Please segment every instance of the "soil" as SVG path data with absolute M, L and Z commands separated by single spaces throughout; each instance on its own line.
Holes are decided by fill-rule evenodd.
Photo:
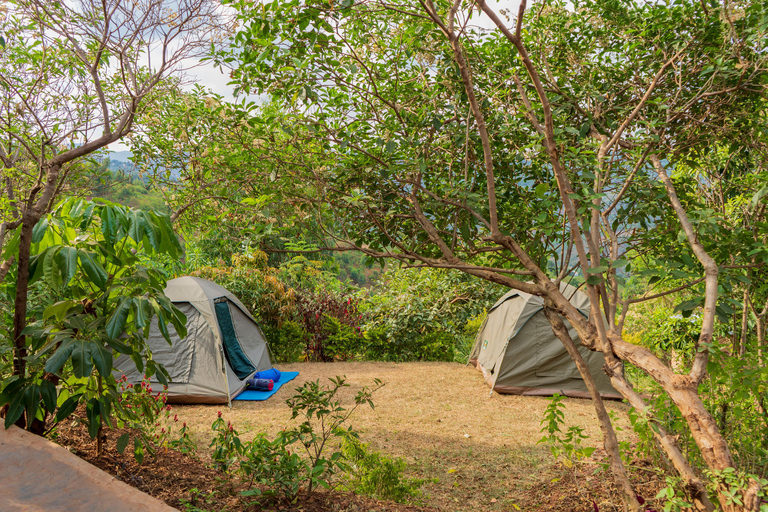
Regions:
M 280 370 L 301 372 L 295 381 L 285 385 L 267 402 L 233 402 L 233 407 L 202 405 L 173 405 L 173 414 L 189 425 L 198 449 L 194 457 L 171 450 L 147 457 L 139 466 L 130 454 L 119 455 L 114 444 L 121 431 L 110 431 L 103 456 L 96 456 L 96 444 L 78 422 L 68 421 L 59 428 L 56 441 L 74 451 L 77 455 L 129 484 L 160 499 L 180 510 L 241 512 L 259 510 L 334 511 L 528 511 L 599 512 L 623 510 L 609 472 L 601 467 L 606 455 L 598 448 L 590 459 L 574 465 L 554 459 L 545 445 L 536 443 L 542 437 L 540 423 L 550 399 L 490 394 L 479 371 L 454 363 L 304 363 L 280 366 Z M 220 410 L 225 420 L 232 422 L 244 441 L 263 431 L 270 437 L 293 422 L 286 400 L 301 383 L 318 379 L 322 382 L 335 375 L 346 375 L 349 385 L 340 396 L 348 406 L 357 390 L 379 378 L 387 384 L 374 395 L 375 408 L 360 407 L 352 418 L 352 424 L 370 448 L 391 457 L 403 457 L 407 463 L 406 477 L 423 479 L 422 494 L 408 505 L 380 501 L 347 493 L 323 491 L 292 504 L 280 503 L 248 507 L 238 495 L 245 486 L 210 467 L 211 424 Z M 565 427 L 578 424 L 590 438 L 583 445 L 600 447 L 601 439 L 591 400 L 565 399 Z M 634 459 L 630 472 L 635 491 L 647 501 L 649 510 L 662 508 L 652 499 L 664 482 L 647 462 Z M 626 405 L 611 401 L 607 406 L 615 415 L 621 441 L 634 442 L 626 417 Z
M 246 489 L 246 485 L 238 481 L 236 477 L 222 473 L 194 457 L 174 450 L 164 450 L 153 456 L 147 454 L 141 465 L 137 463 L 129 447 L 122 455 L 116 449 L 116 440 L 126 431 L 133 435 L 133 431 L 121 429 L 110 430 L 101 455 L 97 454 L 96 441 L 89 438 L 86 427 L 75 419 L 59 426 L 55 440 L 86 461 L 130 485 L 163 501 L 170 506 L 184 511 L 199 512 L 203 511 L 242 512 L 287 510 L 305 512 L 358 512 L 369 511 L 392 512 L 433 512 L 433 508 L 386 502 L 348 493 L 320 491 L 309 497 L 301 496 L 295 504 L 276 502 L 260 504 L 249 504 L 246 499 L 239 496 L 239 492 Z

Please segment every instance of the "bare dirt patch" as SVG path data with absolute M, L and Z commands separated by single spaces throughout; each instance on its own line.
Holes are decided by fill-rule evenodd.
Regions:
M 569 469 L 556 462 L 546 446 L 536 444 L 542 436 L 539 425 L 549 400 L 545 398 L 490 394 L 480 374 L 474 368 L 455 363 L 406 363 L 350 362 L 346 363 L 304 363 L 279 366 L 283 371 L 300 371 L 299 376 L 266 402 L 234 402 L 232 408 L 217 406 L 174 406 L 174 412 L 191 427 L 202 459 L 209 457 L 207 447 L 212 437 L 210 426 L 219 411 L 248 440 L 260 431 L 272 435 L 291 424 L 290 413 L 285 401 L 302 382 L 344 375 L 350 385 L 341 395 L 349 404 L 360 388 L 378 378 L 387 384 L 374 395 L 375 408 L 361 407 L 352 418 L 352 425 L 361 432 L 361 439 L 386 455 L 406 458 L 409 476 L 427 480 L 418 504 L 441 509 L 463 511 L 534 510 L 593 511 L 595 505 L 602 511 L 621 510 L 609 473 L 599 470 L 600 449 L 592 462 Z M 588 445 L 600 447 L 601 437 L 591 400 L 566 399 L 565 424 L 582 426 L 590 437 Z M 651 471 L 636 471 L 634 475 L 636 488 L 646 499 L 655 495 L 659 483 Z M 607 408 L 616 412 L 625 435 L 628 430 L 625 404 L 609 402 Z

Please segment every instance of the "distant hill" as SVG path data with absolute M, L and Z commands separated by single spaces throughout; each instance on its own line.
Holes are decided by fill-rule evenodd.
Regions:
M 118 171 L 129 174 L 129 175 L 138 177 L 138 173 L 135 172 L 134 165 L 129 159 L 133 156 L 131 151 L 112 151 L 104 157 L 109 159 L 109 163 L 108 168 L 113 171 Z M 179 175 L 179 171 L 174 168 L 171 172 L 171 176 L 173 179 L 177 179 Z

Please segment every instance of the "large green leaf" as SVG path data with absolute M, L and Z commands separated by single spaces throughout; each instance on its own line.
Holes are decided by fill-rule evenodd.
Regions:
M 46 217 L 42 219 L 34 226 L 32 234 L 32 243 L 36 244 L 41 242 L 49 226 L 49 219 Z
M 87 340 L 77 339 L 73 339 L 73 349 L 71 354 L 72 362 L 72 367 L 75 377 L 80 378 L 86 377 L 90 375 L 93 368 L 93 360 L 91 354 L 91 349 L 94 343 Z
M 24 405 L 27 417 L 27 423 L 30 424 L 35 417 L 39 408 L 40 402 L 40 387 L 36 384 L 30 384 L 25 387 L 23 394 Z
M 151 306 L 148 300 L 143 297 L 133 297 L 134 315 L 134 322 L 139 329 L 142 329 L 148 325 L 151 317 Z
M 116 240 L 119 224 L 117 218 L 116 210 L 109 206 L 103 206 L 101 210 L 101 230 L 106 242 L 109 244 L 114 244 Z
M 123 453 L 129 442 L 130 437 L 128 432 L 123 433 L 118 439 L 116 443 L 116 448 L 118 452 L 118 453 L 123 454 Z
M 57 395 L 56 386 L 50 380 L 42 379 L 40 386 L 40 391 L 46 411 L 52 414 L 55 410 L 57 402 Z
M 102 377 L 106 377 L 112 372 L 112 354 L 105 346 L 98 342 L 91 343 L 90 352 L 91 358 L 97 370 Z
M 107 321 L 106 328 L 107 335 L 112 338 L 117 338 L 124 332 L 127 319 L 131 309 L 132 301 L 130 297 L 119 297 L 117 306 L 114 311 Z
M 79 403 L 80 398 L 82 398 L 83 394 L 77 394 L 71 396 L 64 401 L 57 412 L 56 417 L 56 421 L 59 422 L 66 418 L 74 412 L 77 407 Z
M 62 247 L 59 251 L 59 257 L 60 259 L 59 264 L 62 277 L 62 286 L 67 286 L 75 276 L 77 271 L 77 266 L 78 256 L 77 249 L 73 247 Z
M 77 250 L 81 266 L 88 277 L 99 289 L 105 289 L 108 279 L 108 274 L 98 260 L 95 253 L 82 250 Z
M 164 338 L 170 346 L 171 342 L 170 335 L 167 326 L 167 322 L 165 318 L 165 315 L 162 310 L 157 312 L 157 318 L 158 326 Z
M 43 314 L 43 318 L 46 319 L 51 317 L 55 317 L 59 321 L 63 319 L 68 311 L 75 306 L 80 304 L 70 300 L 65 300 L 57 302 L 46 308 Z
M 59 290 L 61 283 L 61 273 L 55 257 L 58 251 L 52 249 L 46 251 L 43 260 L 43 273 L 45 282 L 54 290 Z
M 4 425 L 6 429 L 10 428 L 22 415 L 24 411 L 24 405 L 23 401 L 24 395 L 23 393 L 16 393 L 9 405 L 9 407 L 6 413 Z
M 74 344 L 74 338 L 64 338 L 59 347 L 46 362 L 45 366 L 45 370 L 50 373 L 54 374 L 58 373 L 69 359 L 75 347 Z

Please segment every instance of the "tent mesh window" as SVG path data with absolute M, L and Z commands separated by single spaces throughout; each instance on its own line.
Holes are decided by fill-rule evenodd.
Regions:
M 233 324 L 229 305 L 227 299 L 220 299 L 215 302 L 215 308 L 217 319 L 222 337 L 225 357 L 230 367 L 241 381 L 256 371 L 256 368 L 244 352 L 237 338 L 236 332 Z

